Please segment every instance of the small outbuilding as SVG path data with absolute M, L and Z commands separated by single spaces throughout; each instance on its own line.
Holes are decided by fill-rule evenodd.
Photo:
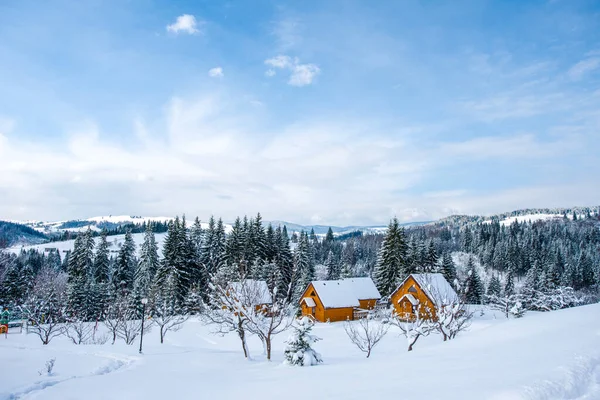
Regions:
M 390 301 L 396 313 L 401 319 L 410 320 L 414 319 L 418 310 L 422 318 L 435 319 L 437 314 L 437 310 L 456 301 L 458 297 L 455 291 L 441 273 L 427 273 L 425 274 L 410 274 L 392 294 L 390 297 Z
M 331 322 L 357 319 L 365 315 L 367 311 L 374 308 L 377 302 L 381 297 L 376 287 L 371 278 L 350 278 L 348 279 L 313 281 L 308 285 L 300 299 L 300 305 L 303 316 L 308 316 L 320 322 Z

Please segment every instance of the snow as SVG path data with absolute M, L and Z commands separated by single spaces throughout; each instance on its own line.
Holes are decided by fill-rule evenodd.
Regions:
M 312 281 L 313 286 L 324 307 L 329 308 L 359 307 L 359 300 L 374 299 L 380 299 L 381 297 L 371 278 L 347 278 L 349 279 Z
M 6 250 L 16 254 L 17 254 L 22 250 L 34 249 L 43 253 L 46 248 L 55 248 L 60 251 L 62 257 L 66 251 L 73 251 L 74 244 L 74 240 L 66 240 L 68 241 L 51 242 L 37 245 L 19 246 L 14 246 Z M 118 252 L 124 242 L 125 234 L 109 236 L 108 235 L 107 240 L 109 244 L 109 250 L 112 252 Z M 136 245 L 136 249 L 139 255 L 144 238 L 144 233 L 134 233 L 132 237 Z M 159 233 L 154 235 L 159 249 L 159 255 L 162 253 L 162 243 L 167 233 Z M 95 243 L 97 244 L 99 240 L 99 237 L 95 237 Z
M 235 333 L 223 337 L 210 334 L 210 328 L 191 318 L 180 331 L 168 333 L 165 345 L 160 345 L 158 331 L 154 330 L 144 337 L 144 354 L 138 354 L 138 345 L 127 346 L 121 341 L 114 345 L 72 345 L 64 336 L 43 347 L 34 335 L 9 334 L 7 339 L 0 338 L 0 352 L 4 366 L 0 372 L 0 399 L 28 399 L 49 400 L 78 399 L 113 399 L 152 400 L 200 398 L 262 400 L 268 399 L 305 400 L 306 396 L 337 400 L 361 400 L 373 398 L 405 398 L 447 400 L 555 400 L 562 399 L 591 400 L 600 398 L 600 304 L 545 313 L 528 313 L 524 318 L 507 320 L 490 311 L 475 320 L 469 331 L 448 342 L 435 335 L 420 339 L 412 352 L 407 352 L 404 339 L 393 326 L 368 359 L 347 339 L 343 323 L 316 324 L 311 333 L 323 339 L 313 346 L 323 357 L 325 362 L 313 368 L 299 368 L 283 365 L 286 333 L 275 336 L 273 344 L 273 362 L 267 362 L 262 354 L 262 343 L 254 335 L 248 339 L 253 362 L 245 360 Z M 57 358 L 53 375 L 41 377 L 38 373 L 49 358 Z
M 425 292 L 430 299 L 436 302 L 450 302 L 456 299 L 457 295 L 453 288 L 447 281 L 441 273 L 430 273 L 426 274 L 410 274 Z
M 93 217 L 85 219 L 87 221 L 99 223 L 105 222 L 110 223 L 132 223 L 139 224 L 151 222 L 158 222 L 165 223 L 174 219 L 173 217 L 151 217 L 131 216 L 125 215 L 117 216 L 101 216 Z
M 242 282 L 230 282 L 229 287 L 238 299 L 247 299 L 252 301 L 254 305 L 271 304 L 272 300 L 270 292 L 266 281 L 262 280 L 257 280 L 247 279 Z
M 381 296 L 376 287 L 372 279 L 362 277 L 364 278 L 348 278 L 343 280 L 344 284 L 349 285 L 352 291 L 359 300 L 376 299 L 380 299 Z
M 545 214 L 541 213 L 539 214 L 529 214 L 517 216 L 509 217 L 504 219 L 500 221 L 500 225 L 505 226 L 509 226 L 516 221 L 520 223 L 529 222 L 543 221 L 553 219 L 563 218 L 563 214 Z M 483 222 L 488 224 L 491 223 L 490 219 Z M 568 215 L 568 219 L 572 219 L 572 215 Z
M 404 298 L 408 299 L 410 303 L 414 306 L 418 305 L 419 303 L 419 301 L 411 294 L 404 294 L 398 301 L 399 304 Z
M 316 305 L 316 304 L 313 298 L 307 297 L 306 297 L 301 300 L 309 307 L 315 307 Z
M 60 251 L 62 256 L 65 252 L 73 250 L 74 244 L 74 240 L 51 242 L 41 244 L 24 246 L 18 245 L 8 248 L 7 251 L 17 254 L 22 250 L 35 249 L 42 252 L 47 248 L 55 248 Z M 107 239 L 110 245 L 109 249 L 112 251 L 118 252 L 124 240 L 125 234 L 108 236 Z M 132 236 L 136 245 L 136 249 L 139 255 L 144 238 L 144 233 L 134 233 Z M 162 255 L 162 243 L 167 233 L 157 233 L 155 236 L 159 249 L 159 255 Z M 80 228 L 68 229 L 70 231 L 83 231 L 87 230 L 87 227 Z M 232 226 L 230 225 L 224 225 L 226 233 L 230 233 Z M 200 223 L 203 229 L 208 229 L 208 223 Z M 96 243 L 98 242 L 99 238 L 95 238 Z
M 313 281 L 311 282 L 317 294 L 325 308 L 333 308 L 356 307 L 360 305 L 357 297 L 349 285 L 344 284 L 344 280 L 326 280 L 324 281 Z

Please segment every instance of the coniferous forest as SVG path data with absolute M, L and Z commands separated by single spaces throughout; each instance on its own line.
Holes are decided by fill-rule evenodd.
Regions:
M 102 232 L 98 237 L 90 230 L 78 234 L 72 251 L 62 254 L 56 251 L 38 252 L 34 250 L 24 251 L 17 255 L 7 252 L 0 252 L 0 304 L 15 310 L 30 307 L 44 300 L 47 314 L 59 313 L 62 319 L 97 321 L 125 311 L 133 318 L 140 314 L 141 298 L 149 298 L 151 307 L 160 304 L 166 314 L 193 314 L 201 311 L 201 303 L 210 296 L 212 278 L 230 282 L 246 279 L 265 280 L 271 290 L 277 288 L 278 295 L 296 302 L 309 282 L 316 279 L 337 279 L 371 275 L 383 296 L 388 296 L 409 273 L 441 272 L 468 304 L 492 303 L 500 308 L 543 310 L 567 307 L 597 300 L 600 280 L 600 224 L 598 213 L 589 212 L 534 222 L 514 222 L 505 226 L 498 221 L 471 221 L 465 218 L 450 218 L 426 225 L 404 228 L 394 218 L 384 233 L 355 233 L 335 236 L 331 229 L 323 237 L 311 232 L 288 232 L 286 226 L 264 225 L 261 216 L 237 218 L 228 234 L 221 219 L 211 218 L 206 229 L 197 218 L 191 224 L 183 217 L 177 217 L 167 225 L 165 238 L 159 250 L 153 224 L 144 225 L 143 243 L 137 248 L 130 229 L 126 231 L 125 240 L 117 252 L 109 251 L 107 231 Z

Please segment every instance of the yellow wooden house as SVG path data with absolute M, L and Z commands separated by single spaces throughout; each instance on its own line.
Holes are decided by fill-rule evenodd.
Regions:
M 300 303 L 301 311 L 303 316 L 308 316 L 320 322 L 330 322 L 352 320 L 366 315 L 367 310 L 374 308 L 377 302 L 381 297 L 376 287 L 371 278 L 348 278 L 350 279 L 313 281 L 308 285 L 300 299 Z
M 431 319 L 437 319 L 437 310 L 453 302 L 458 298 L 456 293 L 452 287 L 447 281 L 442 274 L 436 273 L 427 273 L 425 274 L 410 274 L 392 294 L 390 297 L 390 301 L 396 313 L 401 319 L 410 320 L 415 319 L 417 310 L 422 318 Z

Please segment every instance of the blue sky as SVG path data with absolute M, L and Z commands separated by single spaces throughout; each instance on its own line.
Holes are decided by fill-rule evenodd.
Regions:
M 326 1 L 47 1 L 17 1 L 0 1 L 0 217 L 15 219 L 65 219 L 107 214 L 223 216 L 227 220 L 261 211 L 265 218 L 324 224 L 380 224 L 395 215 L 405 221 L 431 219 L 455 213 L 487 214 L 528 207 L 598 205 L 600 158 L 600 3 L 593 1 Z

